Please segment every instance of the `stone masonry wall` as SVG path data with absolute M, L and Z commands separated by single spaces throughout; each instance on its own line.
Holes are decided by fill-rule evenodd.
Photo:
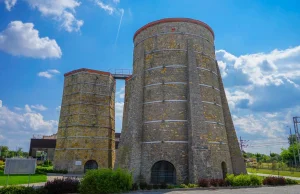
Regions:
M 117 161 L 118 165 L 126 167 L 133 172 L 135 181 L 138 181 L 141 177 L 147 181 L 151 182 L 151 168 L 156 162 L 164 160 L 173 164 L 176 170 L 176 180 L 178 184 L 186 181 L 197 182 L 198 178 L 222 178 L 224 171 L 229 173 L 233 172 L 229 146 L 235 140 L 231 138 L 229 143 L 226 126 L 227 112 L 223 110 L 224 99 L 220 85 L 220 77 L 215 60 L 214 40 L 213 33 L 205 25 L 185 20 L 181 22 L 175 20 L 171 22 L 158 22 L 154 25 L 150 25 L 139 30 L 134 39 L 133 76 L 126 83 L 126 93 L 125 102 L 123 127 Z M 226 163 L 226 169 L 222 169 L 222 163 Z
M 84 164 L 89 160 L 95 160 L 99 167 L 113 167 L 115 159 L 115 135 L 114 104 L 115 94 L 115 81 L 112 76 L 104 72 L 85 69 L 81 69 L 65 74 L 64 90 L 60 114 L 59 127 L 57 137 L 57 141 L 54 160 L 54 165 L 55 169 L 66 169 L 70 172 L 77 173 L 82 173 L 84 170 Z M 81 165 L 75 165 L 75 161 L 81 161 Z

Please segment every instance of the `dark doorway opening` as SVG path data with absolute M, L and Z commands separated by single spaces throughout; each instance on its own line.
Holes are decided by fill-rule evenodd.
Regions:
M 227 171 L 227 166 L 225 162 L 222 162 L 221 165 L 222 169 L 223 179 L 227 178 L 226 177 Z
M 167 161 L 158 161 L 152 166 L 151 173 L 151 183 L 156 184 L 164 183 L 175 184 L 176 182 L 176 172 L 175 168 L 173 164 Z
M 87 170 L 98 169 L 98 165 L 96 161 L 94 160 L 90 160 L 86 162 L 84 168 L 84 174 Z

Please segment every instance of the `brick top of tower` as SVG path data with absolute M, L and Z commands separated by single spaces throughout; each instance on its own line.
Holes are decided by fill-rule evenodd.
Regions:
M 212 34 L 214 38 L 214 33 L 211 27 L 205 23 L 201 21 L 187 18 L 166 18 L 164 19 L 163 19 L 151 22 L 145 25 L 139 29 L 138 29 L 134 35 L 133 40 L 135 39 L 137 35 L 147 28 L 158 24 L 172 22 L 185 22 L 197 24 L 202 26 L 209 30 Z
M 64 75 L 65 77 L 81 72 L 85 72 L 98 74 L 105 75 L 111 75 L 111 73 L 109 72 L 107 72 L 95 70 L 85 68 L 81 68 L 81 69 L 74 70 L 66 73 Z

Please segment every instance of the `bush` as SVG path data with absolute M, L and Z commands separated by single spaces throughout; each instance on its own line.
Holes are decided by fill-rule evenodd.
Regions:
M 46 160 L 46 162 L 45 160 L 42 166 L 53 166 L 52 162 L 50 160 Z
M 56 170 L 47 168 L 39 167 L 37 168 L 36 169 L 36 174 L 42 174 L 53 173 L 66 174 L 69 172 L 66 170 Z
M 209 187 L 209 180 L 207 179 L 199 179 L 198 184 L 199 187 Z
M 211 179 L 210 181 L 210 185 L 216 187 L 220 186 L 218 184 L 218 180 L 220 179 Z
M 0 170 L 3 171 L 4 171 L 5 166 L 0 166 Z
M 298 182 L 297 181 L 292 179 L 286 178 L 286 184 L 291 185 L 298 184 Z
M 32 187 L 16 186 L 8 186 L 10 187 L 6 187 L 0 188 L 0 194 L 35 194 L 37 193 L 35 189 Z
M 6 163 L 2 160 L 0 160 L 0 166 L 4 166 L 5 164 Z
M 218 186 L 223 187 L 227 186 L 227 184 L 225 180 L 223 179 L 218 179 Z
M 179 187 L 182 188 L 187 188 L 189 187 L 185 184 L 180 184 Z
M 234 174 L 227 174 L 225 180 L 227 185 L 232 185 L 233 184 L 234 176 L 235 178 Z
M 168 184 L 167 189 L 174 189 L 176 187 L 173 185 L 169 185 Z
M 190 184 L 190 182 L 187 186 L 189 187 L 187 188 L 196 188 L 197 186 L 197 184 Z
M 235 176 L 232 173 L 231 175 L 227 175 L 226 179 L 225 179 L 228 184 L 232 186 L 257 186 L 262 184 L 262 178 L 256 175 L 252 175 L 242 174 Z
M 266 185 L 274 185 L 272 186 L 281 185 L 286 185 L 287 183 L 286 179 L 283 177 L 267 177 L 263 180 L 263 184 Z
M 67 178 L 65 179 L 54 179 L 53 181 L 49 181 L 46 183 L 44 188 L 48 191 L 48 193 L 54 194 L 71 193 L 77 193 L 78 191 L 79 185 L 79 181 L 75 179 Z
M 81 194 L 85 194 L 112 193 L 116 193 L 125 192 L 130 190 L 132 186 L 132 175 L 126 170 L 118 169 L 114 170 L 110 169 L 101 169 L 97 170 L 90 170 L 86 173 L 81 182 L 80 189 L 79 189 Z
M 141 181 L 139 185 L 141 190 L 145 190 L 146 189 L 148 184 L 146 182 L 142 181 L 142 183 Z

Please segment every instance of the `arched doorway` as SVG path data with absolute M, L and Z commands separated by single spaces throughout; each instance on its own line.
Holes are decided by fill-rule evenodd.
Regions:
M 221 164 L 222 171 L 223 179 L 227 178 L 226 177 L 227 171 L 227 166 L 225 162 L 223 161 Z
M 84 173 L 88 170 L 94 169 L 98 169 L 98 165 L 96 161 L 94 160 L 90 160 L 86 162 L 84 166 Z
M 151 171 L 151 183 L 156 184 L 164 183 L 175 184 L 176 182 L 176 170 L 173 164 L 167 161 L 158 161 L 152 166 Z

